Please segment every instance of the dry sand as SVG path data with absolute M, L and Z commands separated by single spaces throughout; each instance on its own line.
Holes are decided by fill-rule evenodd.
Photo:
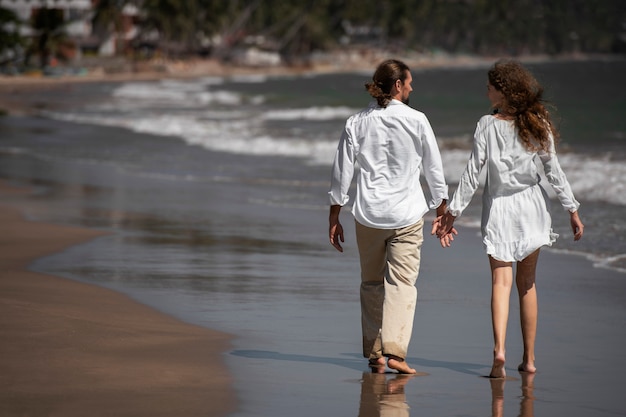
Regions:
M 28 191 L 11 188 L 0 182 L 0 340 L 0 415 L 4 417 L 17 416 L 213 416 L 226 415 L 235 409 L 235 398 L 231 379 L 223 362 L 222 353 L 229 348 L 230 339 L 228 335 L 183 323 L 136 302 L 123 295 L 103 288 L 29 271 L 27 266 L 34 260 L 97 237 L 100 232 L 79 228 L 30 222 L 23 219 L 20 210 L 7 204 L 11 197 Z

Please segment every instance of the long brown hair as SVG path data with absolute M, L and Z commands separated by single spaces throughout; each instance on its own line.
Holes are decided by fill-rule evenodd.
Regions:
M 551 149 L 549 136 L 551 132 L 555 143 L 560 135 L 551 121 L 549 112 L 544 104 L 543 96 L 543 88 L 531 73 L 517 61 L 509 60 L 503 60 L 495 63 L 493 67 L 488 71 L 488 81 L 497 90 L 502 93 L 506 101 L 505 113 L 513 115 L 515 123 L 524 146 L 531 151 L 543 150 L 547 152 Z
M 409 67 L 403 62 L 395 59 L 391 59 L 383 62 L 378 66 L 372 78 L 372 81 L 365 84 L 366 89 L 372 97 L 376 99 L 379 106 L 385 108 L 391 100 L 391 91 L 396 81 L 399 80 L 404 84 L 409 72 Z

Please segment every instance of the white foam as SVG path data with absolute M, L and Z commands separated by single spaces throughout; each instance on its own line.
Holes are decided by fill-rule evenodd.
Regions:
M 321 165 L 331 165 L 337 145 L 337 137 L 322 137 L 311 132 L 299 137 L 271 136 L 264 127 L 265 120 L 296 120 L 300 119 L 321 120 L 352 114 L 352 109 L 345 107 L 335 107 L 321 108 L 313 107 L 303 109 L 282 109 L 258 114 L 247 112 L 241 109 L 230 111 L 200 109 L 182 112 L 120 112 L 112 114 L 100 113 L 50 113 L 50 116 L 61 120 L 127 128 L 138 132 L 179 137 L 188 143 L 212 150 L 253 155 L 271 155 L 304 158 L 307 163 Z M 613 160 L 608 156 L 590 156 L 572 153 L 559 154 L 559 160 L 577 198 L 589 201 L 604 201 L 626 206 L 626 165 L 621 161 Z M 465 167 L 469 154 L 469 149 L 447 149 L 443 147 L 441 151 L 446 179 L 451 184 L 457 183 Z M 550 193 L 550 188 L 547 184 L 546 189 Z M 133 87 L 134 92 L 141 91 Z
M 575 195 L 580 199 L 595 201 L 607 201 L 615 204 L 626 205 L 626 165 L 623 161 L 611 160 L 610 155 L 596 156 L 588 156 L 572 153 L 565 153 L 558 156 L 560 164 L 570 184 Z M 457 183 L 465 168 L 470 151 L 457 149 L 442 149 L 441 152 L 446 179 L 450 183 Z M 542 184 L 548 193 L 552 196 L 554 195 L 549 184 L 544 180 Z
M 142 100 L 157 100 L 182 101 L 186 96 L 186 91 L 181 89 L 161 88 L 155 88 L 154 84 L 136 83 L 127 83 L 118 87 L 112 92 L 112 96 L 122 98 Z
M 120 101 L 143 102 L 144 106 L 148 104 L 152 106 L 189 107 L 203 106 L 214 103 L 224 105 L 233 106 L 241 104 L 242 98 L 240 94 L 223 90 L 215 90 L 213 91 L 206 89 L 204 83 L 187 83 L 175 81 L 164 81 L 158 85 L 145 83 L 127 83 L 118 87 L 112 92 L 112 96 Z
M 283 120 L 287 121 L 294 120 L 323 120 L 344 119 L 357 112 L 359 110 L 343 106 L 338 107 L 313 107 L 297 109 L 284 109 L 267 111 L 262 115 L 267 120 Z
M 268 80 L 268 76 L 261 74 L 250 74 L 246 75 L 242 74 L 240 75 L 234 75 L 228 78 L 231 82 L 248 83 L 263 83 Z
M 622 161 L 611 160 L 609 154 L 602 157 L 588 157 L 579 154 L 570 153 L 559 156 L 559 160 L 576 195 L 586 200 L 605 201 L 617 204 L 626 205 L 626 164 Z
M 590 253 L 570 250 L 558 249 L 551 247 L 546 247 L 545 250 L 556 253 L 583 257 L 592 263 L 593 267 L 612 270 L 622 273 L 626 273 L 626 268 L 620 265 L 626 260 L 626 254 L 620 254 L 608 256 L 599 255 Z
M 224 84 L 225 80 L 224 77 L 216 76 L 208 76 L 192 79 L 165 79 L 154 82 L 145 82 L 142 84 L 151 85 L 155 88 L 159 88 L 166 87 L 170 88 L 191 89 L 203 88 L 209 86 L 219 85 Z M 126 84 L 133 84 L 130 82 Z
M 224 82 L 224 77 L 214 76 L 208 76 L 197 79 L 196 82 L 201 83 L 203 85 L 207 86 L 223 84 Z

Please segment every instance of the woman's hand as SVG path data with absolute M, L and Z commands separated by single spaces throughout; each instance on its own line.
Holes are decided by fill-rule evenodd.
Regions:
M 574 211 L 576 212 L 570 212 L 570 222 L 571 226 L 574 236 L 574 240 L 577 241 L 581 239 L 583 235 L 584 226 L 578 215 L 578 211 Z
M 440 241 L 440 243 L 443 248 L 450 247 L 455 235 L 459 235 L 457 231 L 453 226 L 454 220 L 456 218 L 449 213 L 444 214 L 439 216 L 433 221 L 433 226 L 431 232 L 431 236 L 436 234 Z

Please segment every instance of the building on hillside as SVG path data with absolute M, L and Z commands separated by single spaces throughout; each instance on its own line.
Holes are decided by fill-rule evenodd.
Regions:
M 82 37 L 91 35 L 91 13 L 93 6 L 91 0 L 0 0 L 0 7 L 11 10 L 18 16 L 23 23 L 21 30 L 22 36 L 30 36 L 34 33 L 30 25 L 30 20 L 37 11 L 44 8 L 60 10 L 67 24 L 65 30 L 68 35 L 72 37 Z
M 137 7 L 127 4 L 120 12 L 120 27 L 111 24 L 96 31 L 93 26 L 93 20 L 99 0 L 0 0 L 0 7 L 11 10 L 19 17 L 22 23 L 19 33 L 25 37 L 36 38 L 40 32 L 32 26 L 35 16 L 44 9 L 57 11 L 62 15 L 63 25 L 63 32 L 67 38 L 67 46 L 58 52 L 70 58 L 80 58 L 83 53 L 105 56 L 110 56 L 124 52 L 136 35 L 138 31 L 135 24 L 139 11 Z

